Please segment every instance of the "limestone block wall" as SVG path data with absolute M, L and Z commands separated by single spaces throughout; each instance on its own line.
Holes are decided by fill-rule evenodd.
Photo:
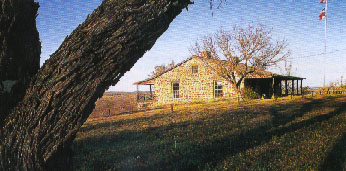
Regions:
M 157 97 L 157 104 L 166 104 L 183 102 L 194 101 L 206 101 L 214 99 L 214 81 L 217 80 L 222 81 L 223 89 L 223 98 L 229 98 L 234 97 L 235 92 L 230 83 L 226 80 L 221 78 L 209 67 L 201 60 L 198 58 L 192 58 L 192 59 L 169 71 L 159 77 L 155 79 L 155 93 Z M 173 98 L 172 87 L 172 82 L 179 82 L 179 98 Z M 192 73 L 192 66 L 198 66 L 198 73 Z

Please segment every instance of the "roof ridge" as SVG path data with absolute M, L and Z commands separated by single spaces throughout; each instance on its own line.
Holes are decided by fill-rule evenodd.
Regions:
M 153 77 L 148 78 L 144 80 L 133 83 L 135 85 L 141 84 L 141 83 L 153 80 L 172 70 L 192 59 L 195 58 L 199 58 L 222 61 L 226 62 L 230 62 L 227 60 L 215 59 L 200 57 L 202 56 L 193 55 L 192 56 L 175 65 L 175 66 Z M 259 75 L 263 75 L 265 77 L 272 76 L 280 76 L 287 77 L 276 73 L 271 72 L 259 67 L 249 66 L 250 67 L 254 67 L 256 71 L 254 72 L 257 73 Z M 245 64 L 241 63 L 239 63 L 240 65 L 244 67 Z M 252 74 L 248 74 L 250 77 L 251 79 Z M 301 78 L 299 77 L 298 77 L 290 76 L 296 78 Z M 262 74 L 258 73 L 260 72 L 264 72 Z
M 185 63 L 195 57 L 199 57 L 200 56 L 193 55 L 192 56 L 175 65 L 175 66 L 167 70 L 166 71 L 159 74 L 153 77 L 148 78 L 142 81 L 139 81 L 132 84 L 136 85 L 139 84 L 143 82 L 149 81 L 155 79 L 160 76 L 168 72 L 181 65 L 184 63 Z

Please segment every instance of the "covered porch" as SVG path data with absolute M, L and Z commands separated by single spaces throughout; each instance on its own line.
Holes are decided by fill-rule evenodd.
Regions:
M 136 93 L 137 95 L 137 100 L 138 102 L 153 101 L 155 100 L 154 81 L 152 80 L 143 80 L 145 81 L 140 81 L 133 84 L 136 85 L 137 89 Z M 142 89 L 144 88 L 145 90 Z
M 262 97 L 270 98 L 277 97 L 292 95 L 301 95 L 304 93 L 303 90 L 303 79 L 306 79 L 301 77 L 289 76 L 276 75 L 274 76 L 263 78 L 245 78 L 244 83 L 244 87 L 246 88 L 250 88 L 255 92 Z

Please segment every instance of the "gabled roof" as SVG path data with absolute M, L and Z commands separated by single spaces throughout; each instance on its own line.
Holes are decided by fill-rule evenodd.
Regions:
M 279 78 L 283 80 L 289 80 L 293 79 L 297 80 L 306 79 L 304 78 L 297 77 L 291 76 L 285 76 L 270 72 L 263 69 L 258 68 L 257 67 L 256 72 L 248 74 L 246 77 L 247 78 L 270 78 L 274 77 Z M 190 60 L 194 58 L 201 58 L 203 57 L 195 56 L 191 56 L 191 57 L 179 63 L 173 67 L 162 73 L 154 77 L 151 77 L 144 80 L 133 83 L 135 85 L 153 85 L 156 78 L 178 67 Z M 244 64 L 240 64 L 244 67 L 246 66 Z M 221 61 L 227 62 L 229 62 L 225 60 L 223 60 Z
M 156 76 L 148 78 L 144 80 L 133 83 L 135 85 L 147 85 L 154 84 L 154 80 L 158 77 L 174 69 L 174 68 L 178 68 L 176 67 L 180 66 L 190 60 L 195 57 L 199 57 L 197 56 L 191 56 L 191 57 L 186 59 L 183 61 L 179 63 L 173 67 L 162 73 Z

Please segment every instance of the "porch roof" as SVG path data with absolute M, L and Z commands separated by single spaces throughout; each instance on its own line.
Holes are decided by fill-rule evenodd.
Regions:
M 154 82 L 155 78 L 149 78 L 147 79 L 133 83 L 135 85 L 154 85 Z
M 277 78 L 283 80 L 302 80 L 307 78 L 298 77 L 294 76 L 288 76 L 278 75 L 274 75 L 273 78 Z
M 302 80 L 307 78 L 298 77 L 294 76 L 286 76 L 275 74 L 274 74 L 270 76 L 258 77 L 247 77 L 244 79 L 271 79 L 273 78 L 283 80 Z
M 260 77 L 247 77 L 244 79 L 271 79 L 273 78 L 283 80 L 303 80 L 307 78 L 298 77 L 294 76 L 286 76 L 274 74 L 270 76 Z

